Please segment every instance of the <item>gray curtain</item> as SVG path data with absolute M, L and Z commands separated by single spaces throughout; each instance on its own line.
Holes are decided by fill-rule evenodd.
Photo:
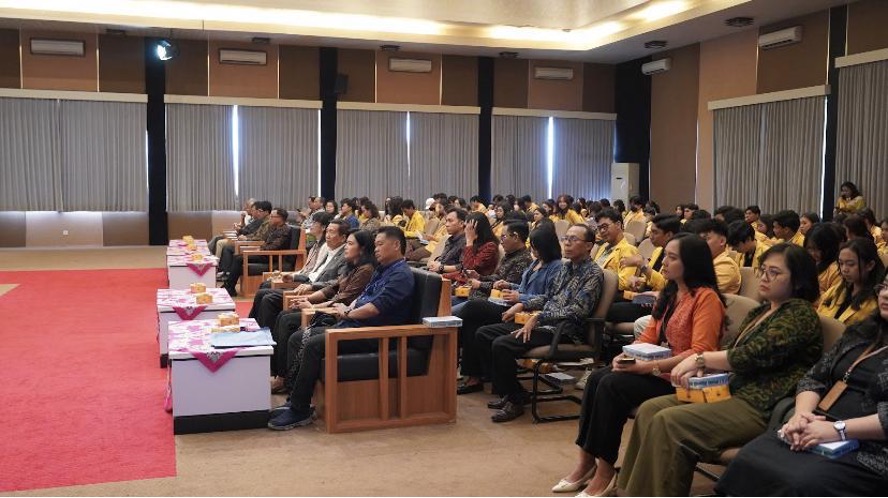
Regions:
M 615 122 L 607 120 L 595 120 L 555 118 L 553 146 L 554 150 L 552 192 L 553 196 L 564 194 L 591 199 L 610 198 L 610 187 L 611 167 L 613 160 Z
M 410 112 L 410 122 L 409 165 L 410 167 L 408 185 L 403 195 L 413 198 L 418 204 L 435 192 L 444 192 L 450 195 L 457 195 L 467 199 L 478 193 L 478 115 L 426 113 Z
M 234 210 L 239 209 L 235 188 L 232 135 L 232 106 L 176 104 L 167 104 L 167 124 L 168 211 Z
M 824 96 L 714 110 L 715 205 L 745 206 L 756 202 L 764 212 L 774 212 L 784 209 L 819 212 L 822 195 L 822 188 L 825 104 Z
M 367 196 L 382 209 L 386 196 L 403 195 L 408 184 L 407 112 L 340 110 L 337 116 L 337 156 L 335 191 L 337 198 Z
M 309 195 L 317 195 L 318 185 L 319 153 L 318 143 L 319 139 L 319 111 L 315 109 L 252 107 L 238 106 L 239 136 L 239 198 L 244 199 L 252 198 L 268 200 L 274 205 L 289 208 L 301 206 Z
M 82 101 L 61 101 L 61 180 L 64 211 L 86 210 L 93 211 L 147 211 L 146 107 L 142 103 L 132 103 Z
M 33 210 L 62 210 L 60 181 L 60 131 L 58 100 L 0 98 L 0 210 L 28 211 Z
M 492 118 L 492 189 L 494 194 L 513 194 L 517 196 L 528 194 L 537 202 L 547 198 L 548 182 L 547 161 L 548 117 L 503 116 L 495 115 Z
M 839 74 L 838 118 L 835 198 L 838 198 L 839 185 L 846 181 L 851 181 L 859 187 L 866 200 L 867 206 L 872 208 L 878 217 L 888 215 L 888 182 L 885 177 L 888 170 L 888 60 L 841 68 Z

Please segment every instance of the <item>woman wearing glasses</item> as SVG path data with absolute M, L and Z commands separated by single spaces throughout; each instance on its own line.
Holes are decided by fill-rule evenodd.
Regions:
M 769 412 L 779 400 L 790 395 L 803 375 L 819 358 L 822 352 L 822 337 L 819 320 L 811 303 L 818 298 L 817 272 L 813 260 L 803 248 L 781 242 L 762 255 L 760 294 L 767 302 L 751 311 L 740 326 L 740 333 L 721 351 L 696 354 L 687 357 L 671 370 L 671 382 L 687 387 L 689 378 L 711 372 L 732 372 L 730 384 L 731 398 L 715 403 L 683 404 L 672 394 L 648 400 L 639 408 L 618 481 L 618 488 L 629 496 L 688 496 L 698 458 L 714 458 L 725 449 L 742 445 L 766 431 Z
M 876 285 L 880 283 L 884 272 L 884 267 L 877 253 L 876 245 L 870 240 L 864 239 L 853 239 L 843 244 L 839 252 L 838 265 L 843 279 L 825 292 L 818 308 L 818 313 L 823 316 L 834 318 L 848 325 L 861 321 L 870 316 L 877 307 L 876 295 L 873 290 Z
M 614 468 L 621 440 L 622 429 L 633 409 L 648 399 L 674 393 L 668 373 L 685 358 L 708 351 L 716 351 L 723 326 L 725 310 L 717 285 L 712 259 L 706 241 L 682 232 L 666 244 L 661 271 L 667 282 L 653 309 L 653 318 L 636 343 L 663 345 L 671 348 L 673 357 L 654 361 L 631 360 L 621 355 L 615 357 L 610 367 L 599 369 L 588 378 L 584 394 L 576 443 L 580 447 L 579 460 L 573 471 L 552 488 L 552 492 L 572 492 L 584 487 L 584 496 L 605 496 L 614 490 L 616 472 Z
M 798 384 L 794 416 L 776 433 L 763 434 L 744 447 L 720 480 L 716 489 L 721 495 L 736 496 L 875 496 L 883 494 L 888 482 L 888 355 L 888 282 L 883 281 L 874 288 L 878 296 L 878 308 L 865 320 L 849 327 L 835 345 Z M 819 444 L 851 440 L 859 440 L 859 449 L 833 459 L 805 451 Z

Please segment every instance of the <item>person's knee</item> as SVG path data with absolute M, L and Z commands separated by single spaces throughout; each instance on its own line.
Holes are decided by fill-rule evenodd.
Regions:
M 510 335 L 506 335 L 496 338 L 492 343 L 492 350 L 494 355 L 502 355 L 515 356 L 514 351 L 514 338 Z

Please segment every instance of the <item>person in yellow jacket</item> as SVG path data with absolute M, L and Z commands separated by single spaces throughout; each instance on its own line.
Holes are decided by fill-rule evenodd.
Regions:
M 801 222 L 799 214 L 791 210 L 785 210 L 777 213 L 773 219 L 773 229 L 775 237 L 781 241 L 791 243 L 800 247 L 804 247 L 804 236 L 799 230 Z
M 723 221 L 712 219 L 700 222 L 696 229 L 697 234 L 707 242 L 713 255 L 713 263 L 719 290 L 722 294 L 737 294 L 740 288 L 741 280 L 739 266 L 735 260 L 730 257 L 727 250 L 728 227 Z
M 883 250 L 885 247 L 885 240 L 883 240 L 882 231 L 876 218 L 874 212 L 871 208 L 866 208 L 859 211 L 858 214 L 864 221 L 868 230 L 872 236 L 878 250 Z
M 735 252 L 733 253 L 735 260 L 739 267 L 749 267 L 754 268 L 757 273 L 762 262 L 761 257 L 772 245 L 768 239 L 761 241 L 756 237 L 757 232 L 751 225 L 744 221 L 737 220 L 728 225 L 727 243 Z
M 638 196 L 632 196 L 629 200 L 629 208 L 624 217 L 624 227 L 633 221 L 638 221 L 645 222 L 644 201 Z
M 618 275 L 619 285 L 619 291 L 633 290 L 630 287 L 630 277 L 634 277 L 638 269 L 634 264 L 621 267 L 620 260 L 638 255 L 638 251 L 636 247 L 628 243 L 623 234 L 622 217 L 615 211 L 611 209 L 606 209 L 595 215 L 599 234 L 602 244 L 592 259 L 603 269 L 611 270 Z
M 874 243 L 866 239 L 852 239 L 844 244 L 840 250 L 838 260 L 843 280 L 828 290 L 821 298 L 821 302 L 817 310 L 820 315 L 834 318 L 848 325 L 864 320 L 870 316 L 878 307 L 875 286 L 881 283 L 885 269 L 879 257 Z
M 879 255 L 888 255 L 888 218 L 886 218 L 881 221 L 880 225 L 880 234 L 883 245 L 879 250 Z
M 830 288 L 841 282 L 842 278 L 837 261 L 842 240 L 842 228 L 833 224 L 819 223 L 812 226 L 808 232 L 805 242 L 805 248 L 815 261 L 818 272 L 818 277 L 821 299 Z
M 422 237 L 425 227 L 425 219 L 417 209 L 412 199 L 405 199 L 401 205 L 402 212 L 406 221 L 406 225 L 402 227 L 406 238 L 412 238 L 417 239 Z
M 585 222 L 581 215 L 571 208 L 574 199 L 570 196 L 562 194 L 557 199 L 554 213 L 550 217 L 553 222 L 559 220 L 567 220 L 571 225 L 576 224 L 584 224 Z
M 676 236 L 681 230 L 681 224 L 679 219 L 670 213 L 655 216 L 652 221 L 650 239 L 655 248 L 648 260 L 644 260 L 641 254 L 624 258 L 620 262 L 620 267 L 633 266 L 638 268 L 638 275 L 630 278 L 630 290 L 623 291 L 623 299 L 632 300 L 639 292 L 648 290 L 653 291 L 659 291 L 663 289 L 667 282 L 665 278 L 660 272 L 666 244 Z
M 855 184 L 851 182 L 843 182 L 840 187 L 840 194 L 835 209 L 836 214 L 842 213 L 849 214 L 854 214 L 861 210 L 865 207 L 865 200 L 861 193 Z

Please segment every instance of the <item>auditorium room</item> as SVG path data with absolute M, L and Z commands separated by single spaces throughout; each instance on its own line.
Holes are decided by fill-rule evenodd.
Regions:
M 888 485 L 888 0 L 262 0 L 0 0 L 0 365 L 0 496 L 879 496 Z

